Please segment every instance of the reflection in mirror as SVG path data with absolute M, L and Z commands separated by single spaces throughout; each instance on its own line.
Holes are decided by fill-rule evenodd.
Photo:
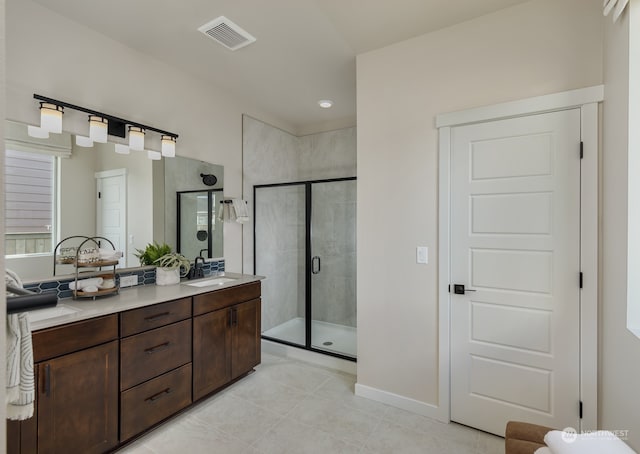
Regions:
M 206 191 L 183 191 L 177 193 L 178 199 L 177 251 L 189 258 L 201 257 L 208 258 L 221 255 L 222 249 L 222 236 L 223 224 L 216 217 L 216 209 L 222 197 L 222 188 Z
M 36 158 L 52 160 L 46 170 L 42 164 L 27 166 L 15 160 L 5 170 L 9 177 L 5 189 L 11 197 L 16 229 L 5 237 L 5 245 L 16 245 L 6 249 L 7 267 L 15 271 L 25 280 L 50 278 L 53 274 L 52 249 L 59 240 L 72 236 L 105 236 L 124 254 L 118 267 L 138 266 L 139 262 L 133 254 L 135 250 L 153 240 L 152 212 L 153 208 L 152 163 L 143 152 L 126 155 L 115 154 L 113 143 L 96 143 L 90 149 L 75 145 L 75 137 L 67 133 L 53 134 L 47 139 L 35 139 L 29 136 L 25 124 L 6 121 L 6 154 L 25 152 Z M 21 233 L 37 234 L 39 223 L 41 233 L 48 228 L 48 240 L 37 239 L 33 248 L 34 241 L 12 240 Z M 56 268 L 56 275 L 73 274 L 75 270 L 72 264 L 64 264 Z M 39 213 L 48 212 L 49 222 L 41 222 Z M 24 223 L 31 224 L 31 230 L 24 230 Z M 44 183 L 48 185 L 45 192 Z
M 183 190 L 213 189 L 204 185 L 197 172 L 195 179 L 191 174 L 201 168 L 216 175 L 219 181 L 214 188 L 222 188 L 223 167 L 186 158 L 175 158 L 158 161 L 148 160 L 146 152 L 133 152 L 127 156 L 114 153 L 115 143 L 95 144 L 90 149 L 75 145 L 75 137 L 67 133 L 53 134 L 47 139 L 36 139 L 27 135 L 27 124 L 5 121 L 5 187 L 6 201 L 5 219 L 6 229 L 5 242 L 6 266 L 27 281 L 51 278 L 53 274 L 53 248 L 58 240 L 74 235 L 115 237 L 120 250 L 125 252 L 121 267 L 139 267 L 139 261 L 134 255 L 136 248 L 143 248 L 152 241 L 167 242 L 175 248 L 176 238 L 176 191 Z M 113 218 L 109 218 L 110 207 L 97 210 L 102 192 L 112 190 L 109 179 L 117 175 L 124 175 L 124 188 L 116 189 L 121 201 L 118 233 L 111 232 Z M 62 265 L 56 271 L 57 276 L 76 272 L 72 265 Z M 26 162 L 15 157 L 18 153 L 28 153 Z M 165 214 L 165 204 L 171 204 L 171 211 Z M 216 252 L 216 257 L 222 257 L 221 250 Z M 164 190 L 171 191 L 167 197 Z
M 224 170 L 222 166 L 195 160 L 176 157 L 176 159 L 156 161 L 164 165 L 164 190 L 165 198 L 164 205 L 165 219 L 163 236 L 168 244 L 191 260 L 200 255 L 200 250 L 207 248 L 206 255 L 204 250 L 202 257 L 223 258 L 223 227 L 221 222 L 216 224 L 211 234 L 211 251 L 208 246 L 208 240 L 202 241 L 197 239 L 197 231 L 193 231 L 189 240 L 185 239 L 180 241 L 180 249 L 178 249 L 178 222 L 180 218 L 178 211 L 178 193 L 199 191 L 205 194 L 211 193 L 216 194 L 212 214 L 215 220 L 216 206 L 222 195 L 224 180 Z M 185 224 L 180 224 L 180 232 L 188 232 L 194 230 L 195 218 L 185 214 Z M 202 203 L 208 203 L 206 197 Z M 196 238 L 195 242 L 192 243 L 191 238 Z M 185 249 L 186 244 L 191 245 Z

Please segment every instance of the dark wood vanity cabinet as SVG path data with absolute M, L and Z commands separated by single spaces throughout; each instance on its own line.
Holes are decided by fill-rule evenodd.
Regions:
M 19 423 L 14 421 L 10 422 L 8 436 L 8 452 L 23 453 L 102 453 L 118 445 L 118 327 L 117 314 L 39 331 L 33 334 L 34 360 L 36 384 L 36 399 L 33 418 Z
M 193 400 L 198 400 L 225 385 L 240 376 L 247 373 L 260 363 L 260 320 L 261 314 L 260 283 L 256 282 L 215 292 L 194 296 L 193 343 Z
M 189 406 L 195 401 L 219 389 L 252 370 L 260 362 L 261 322 L 260 281 L 198 295 L 34 332 L 33 341 L 37 391 L 34 417 L 23 422 L 9 421 L 7 427 L 7 452 L 11 454 L 88 453 L 108 452 Z

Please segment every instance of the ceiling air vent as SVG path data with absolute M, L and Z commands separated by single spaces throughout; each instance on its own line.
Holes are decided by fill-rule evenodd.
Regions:
M 217 42 L 231 50 L 234 51 L 252 43 L 257 39 L 231 21 L 224 16 L 220 16 L 212 21 L 198 28 L 198 30 Z

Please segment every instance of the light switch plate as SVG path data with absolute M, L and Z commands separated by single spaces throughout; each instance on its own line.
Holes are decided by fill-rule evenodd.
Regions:
M 416 252 L 416 260 L 418 264 L 427 264 L 428 262 L 428 248 L 426 247 L 417 247 Z

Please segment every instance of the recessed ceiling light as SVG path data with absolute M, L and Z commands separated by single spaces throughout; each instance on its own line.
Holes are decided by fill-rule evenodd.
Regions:
M 329 100 L 322 100 L 318 101 L 319 106 L 326 109 L 332 107 L 333 103 L 333 101 Z

